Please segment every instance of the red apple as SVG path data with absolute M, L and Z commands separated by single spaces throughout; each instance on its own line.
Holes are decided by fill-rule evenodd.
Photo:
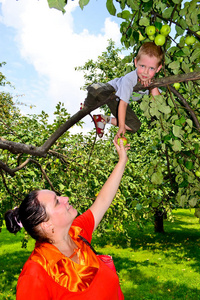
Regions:
M 117 142 L 119 146 L 120 144 L 120 140 L 124 141 L 123 142 L 124 147 L 127 143 L 127 139 L 124 137 L 120 137 L 122 138 L 118 138 Z

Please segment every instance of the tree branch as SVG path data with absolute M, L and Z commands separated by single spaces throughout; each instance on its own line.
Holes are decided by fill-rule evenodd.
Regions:
M 81 110 L 80 110 L 75 114 L 66 122 L 59 127 L 45 142 L 42 146 L 38 147 L 37 147 L 33 145 L 28 145 L 5 140 L 6 139 L 0 138 L 0 149 L 7 150 L 12 153 L 15 154 L 20 153 L 24 153 L 36 156 L 42 157 L 46 157 L 46 155 L 51 146 L 69 129 L 75 124 L 87 115 L 92 111 L 105 104 L 113 98 L 116 97 L 113 93 L 111 96 L 104 100 L 97 98 L 97 101 L 91 106 L 90 107 L 86 106 Z
M 148 87 L 149 88 L 153 88 L 158 87 L 165 86 L 178 82 L 184 82 L 196 80 L 200 80 L 200 72 L 191 72 L 189 73 L 174 75 L 167 77 L 159 78 L 154 80 Z M 147 89 L 147 87 L 145 87 L 139 83 L 137 83 L 133 90 L 135 92 L 142 90 Z

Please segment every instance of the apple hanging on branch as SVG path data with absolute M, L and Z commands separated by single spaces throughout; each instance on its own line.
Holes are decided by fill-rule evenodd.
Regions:
M 158 34 L 155 38 L 155 40 L 154 41 L 157 46 L 163 46 L 165 42 L 166 39 L 164 35 L 160 34 Z
M 189 45 L 193 45 L 194 44 L 196 40 L 194 36 L 188 36 L 190 35 L 186 36 L 185 42 L 189 47 Z
M 160 31 L 161 34 L 166 37 L 167 36 L 168 36 L 171 31 L 171 30 L 170 26 L 166 24 L 167 25 L 163 25 Z
M 155 34 L 156 30 L 155 26 L 147 26 L 145 30 L 146 34 L 149 36 L 153 36 Z

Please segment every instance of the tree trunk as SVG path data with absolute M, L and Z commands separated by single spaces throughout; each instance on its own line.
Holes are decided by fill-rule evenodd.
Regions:
M 157 209 L 156 211 L 155 209 L 154 220 L 154 231 L 160 233 L 164 233 L 164 223 L 163 225 L 164 214 L 162 210 Z

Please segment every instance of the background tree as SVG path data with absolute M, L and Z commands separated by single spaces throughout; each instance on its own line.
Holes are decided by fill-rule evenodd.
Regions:
M 199 162 L 199 112 L 200 108 L 199 85 L 198 81 L 181 82 L 178 90 L 171 86 L 163 87 L 163 97 L 157 96 L 156 101 L 152 101 L 151 97 L 145 96 L 137 110 L 143 121 L 143 131 L 139 132 L 141 140 L 136 139 L 131 137 L 131 142 L 137 150 L 132 158 L 132 162 L 127 170 L 130 184 L 126 190 L 124 201 L 124 213 L 127 208 L 131 209 L 130 215 L 136 216 L 140 219 L 145 218 L 155 212 L 157 217 L 162 217 L 167 205 L 177 204 L 184 207 L 189 205 L 198 209 L 200 196 L 199 187 L 199 173 L 200 169 Z M 143 1 L 125 0 L 117 1 L 107 0 L 106 5 L 110 13 L 122 19 L 120 28 L 122 35 L 121 42 L 130 53 L 122 62 L 131 69 L 132 61 L 142 43 L 156 38 L 160 34 L 164 25 L 169 25 L 172 31 L 164 40 L 163 48 L 165 52 L 165 61 L 163 69 L 159 76 L 164 77 L 186 74 L 192 71 L 199 72 L 200 47 L 199 38 L 199 21 L 200 17 L 198 1 L 183 2 L 178 0 L 168 1 Z M 62 110 L 61 103 L 57 109 L 57 118 L 51 127 L 46 121 L 47 117 L 45 113 L 33 119 L 23 118 L 16 109 L 12 110 L 12 98 L 8 95 L 2 93 L 1 97 L 11 105 L 6 108 L 1 107 L 8 124 L 4 123 L 3 127 L 9 130 L 5 133 L 2 129 L 2 137 L 0 141 L 0 149 L 2 149 L 0 166 L 4 187 L 9 190 L 10 180 L 6 180 L 5 176 L 10 179 L 9 176 L 15 179 L 24 167 L 26 171 L 33 163 L 38 166 L 41 178 L 45 178 L 47 184 L 53 187 L 50 180 L 45 171 L 49 169 L 41 168 L 43 159 L 50 162 L 46 166 L 51 166 L 51 159 L 60 158 L 59 154 L 52 152 L 58 143 L 60 152 L 66 150 L 64 141 L 60 145 L 60 141 L 67 130 L 72 126 L 77 123 L 87 114 L 104 103 L 98 103 L 92 108 L 85 108 L 72 117 L 68 115 L 68 121 L 64 122 L 61 115 L 68 113 Z M 48 0 L 50 6 L 63 10 L 68 1 L 62 0 Z M 148 30 L 150 25 L 155 27 L 155 37 L 151 36 Z M 81 7 L 89 3 L 89 0 L 80 0 Z M 116 11 L 115 4 L 120 5 L 120 13 Z M 116 75 L 128 71 L 123 68 Z M 26 131 L 27 135 L 20 134 L 20 130 Z M 142 183 L 138 191 L 138 184 L 139 180 Z M 9 111 L 11 119 L 6 118 Z M 78 156 L 78 152 L 74 152 L 74 157 Z M 55 184 L 55 189 L 62 188 Z M 130 198 L 135 200 L 128 203 Z M 34 177 L 39 178 L 37 173 Z M 5 78 L 1 81 L 5 83 Z M 34 157 L 38 157 L 37 162 Z M 37 132 L 35 137 L 32 135 Z M 22 124 L 18 123 L 23 120 Z

